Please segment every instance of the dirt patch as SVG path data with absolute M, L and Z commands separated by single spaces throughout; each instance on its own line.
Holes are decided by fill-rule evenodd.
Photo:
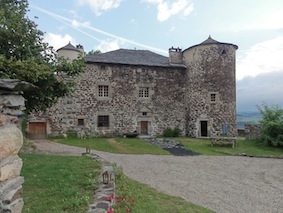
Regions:
M 111 145 L 113 146 L 118 150 L 122 152 L 120 153 L 128 153 L 128 150 L 124 147 L 118 143 L 117 142 L 114 138 L 109 138 L 108 140 Z

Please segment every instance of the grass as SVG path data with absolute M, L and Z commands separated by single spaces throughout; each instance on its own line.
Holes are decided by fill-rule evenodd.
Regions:
M 238 138 L 235 148 L 232 148 L 230 144 L 224 145 L 217 145 L 211 146 L 211 143 L 209 139 L 205 139 L 182 137 L 177 138 L 172 138 L 184 144 L 185 148 L 204 155 L 235 155 L 244 153 L 248 155 L 259 156 L 266 156 L 270 155 L 275 156 L 283 156 L 283 149 L 281 148 L 267 147 L 255 140 L 246 140 L 243 138 Z M 103 138 L 97 138 L 95 139 L 56 139 L 57 142 L 70 145 L 82 147 L 89 147 L 96 150 L 114 153 L 133 154 L 144 154 L 165 155 L 170 153 L 156 146 L 150 144 L 146 142 L 141 139 L 135 138 L 117 138 L 113 139 Z
M 75 213 L 85 212 L 87 208 L 96 185 L 96 181 L 99 175 L 100 165 L 90 158 L 83 156 L 79 157 L 42 155 L 36 154 L 19 154 L 24 163 L 21 175 L 25 177 L 24 190 L 24 199 L 25 203 L 23 213 L 35 213 L 39 212 L 50 213 L 57 213 L 62 212 L 71 213 Z M 118 171 L 116 175 L 116 202 L 115 213 L 131 212 L 140 213 L 152 212 L 159 213 L 168 212 L 205 213 L 211 211 L 202 207 L 195 205 L 177 197 L 170 196 L 128 178 Z M 173 138 L 184 144 L 185 148 L 205 155 L 233 155 L 241 153 L 246 153 L 247 155 L 260 156 L 270 155 L 279 156 L 283 156 L 283 149 L 277 148 L 266 147 L 256 141 L 249 141 L 242 138 L 238 138 L 236 147 L 232 149 L 231 145 L 218 145 L 210 146 L 210 139 L 182 138 Z M 98 150 L 115 153 L 140 154 L 169 154 L 160 148 L 147 143 L 140 139 L 126 138 L 106 139 L 108 138 L 98 138 L 93 140 L 79 139 L 57 139 L 58 142 L 74 146 L 87 147 Z
M 21 174 L 26 179 L 23 185 L 24 193 L 23 195 L 25 204 L 23 209 L 23 213 L 36 213 L 40 212 L 49 213 L 60 213 L 64 212 L 69 213 L 77 213 L 86 212 L 91 197 L 94 190 L 97 186 L 96 180 L 99 174 L 100 166 L 97 162 L 88 157 L 83 156 L 79 157 L 69 156 L 59 156 L 32 154 L 20 154 L 20 156 L 23 160 L 24 163 Z
M 124 175 L 123 175 L 121 171 L 116 171 L 116 186 L 115 184 L 116 191 L 116 204 L 114 207 L 116 213 L 134 212 L 135 213 L 150 213 L 148 212 L 161 213 L 173 212 L 176 213 L 211 213 L 212 211 L 196 205 L 186 201 L 181 198 L 176 197 L 168 195 L 153 189 L 147 186 L 136 181 L 130 179 Z
M 104 138 L 88 139 L 84 139 L 75 138 L 71 139 L 54 139 L 54 141 L 64 144 L 81 147 L 85 148 L 88 147 L 95 150 L 108 152 L 112 153 L 129 154 L 144 154 L 165 155 L 169 155 L 169 152 L 166 151 L 156 146 L 150 144 L 146 142 L 141 139 L 135 138 Z
M 248 155 L 259 156 L 270 156 L 268 155 L 277 156 L 283 156 L 283 149 L 281 148 L 267 147 L 265 146 L 261 143 L 255 140 L 246 140 L 243 138 L 238 138 L 237 141 L 235 148 L 232 148 L 231 145 L 217 145 L 211 146 L 211 143 L 209 139 L 186 138 L 174 138 L 177 140 L 183 144 L 184 144 L 185 148 L 202 154 L 205 155 L 231 155 L 242 154 L 244 153 Z

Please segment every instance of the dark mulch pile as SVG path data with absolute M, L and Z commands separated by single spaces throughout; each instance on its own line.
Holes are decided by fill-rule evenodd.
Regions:
M 172 155 L 177 156 L 192 156 L 199 155 L 201 154 L 188 150 L 187 150 L 183 148 L 162 148 L 165 150 L 171 153 Z

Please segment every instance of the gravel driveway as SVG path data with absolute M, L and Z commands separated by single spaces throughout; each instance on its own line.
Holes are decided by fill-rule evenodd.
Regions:
M 205 207 L 220 213 L 283 213 L 283 160 L 277 159 L 252 158 L 244 157 L 220 156 L 188 156 L 184 157 L 168 156 L 142 155 L 135 155 L 113 154 L 102 152 L 92 150 L 92 151 L 111 163 L 115 163 L 123 168 L 124 173 L 129 177 L 142 183 L 147 184 L 156 189 L 164 192 L 168 194 L 184 198 L 186 200 Z M 86 150 L 82 148 L 73 147 L 46 141 L 34 141 L 39 152 L 72 155 L 80 155 Z

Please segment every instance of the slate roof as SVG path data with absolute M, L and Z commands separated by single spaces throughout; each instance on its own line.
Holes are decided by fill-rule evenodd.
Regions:
M 199 44 L 195 45 L 192 46 L 184 50 L 183 52 L 193 47 L 199 46 L 202 45 L 216 44 L 231 45 L 235 47 L 235 49 L 238 49 L 238 46 L 230 43 L 226 43 L 217 41 L 211 38 L 210 34 L 208 38 L 209 39 L 207 39 Z
M 65 46 L 60 48 L 56 51 L 63 50 L 71 50 L 80 52 L 80 50 L 76 48 L 76 47 L 71 44 L 71 42 L 70 42 Z
M 208 38 L 209 39 L 207 39 L 201 43 L 200 42 L 200 46 L 202 44 L 217 44 L 221 43 L 211 38 L 210 34 Z
M 149 66 L 170 67 L 184 67 L 184 65 L 169 64 L 169 60 L 168 57 L 163 56 L 147 50 L 139 50 L 123 49 L 120 49 L 116 50 L 104 53 L 98 55 L 94 55 L 86 56 L 85 59 L 87 63 L 110 63 L 115 64 L 134 65 Z

